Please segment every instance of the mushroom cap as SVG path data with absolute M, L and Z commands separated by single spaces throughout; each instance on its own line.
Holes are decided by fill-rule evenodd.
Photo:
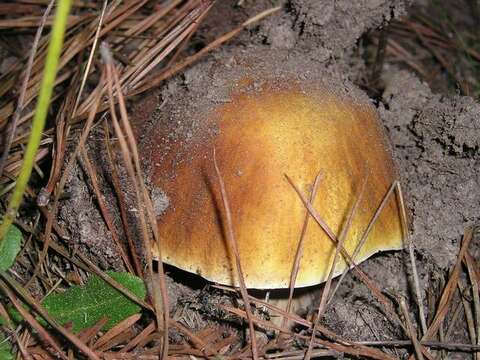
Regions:
M 234 260 L 226 238 L 224 209 L 213 161 L 213 148 L 224 181 L 232 214 L 233 228 L 238 246 L 246 287 L 263 289 L 287 288 L 306 213 L 304 204 L 286 179 L 287 174 L 308 199 L 316 176 L 322 170 L 323 176 L 313 205 L 335 234 L 339 235 L 368 172 L 364 193 L 350 226 L 344 247 L 351 255 L 396 176 L 396 171 L 375 110 L 368 102 L 357 97 L 337 93 L 307 80 L 277 81 L 266 77 L 259 83 L 246 76 L 233 85 L 227 101 L 197 112 L 197 121 L 190 123 L 188 131 L 179 131 L 175 122 L 167 121 L 146 136 L 149 147 L 148 161 L 154 164 L 150 174 L 150 182 L 164 191 L 171 204 L 157 220 L 163 261 L 181 269 L 198 274 L 215 283 L 239 286 Z M 335 245 L 312 218 L 306 230 L 296 287 L 316 285 L 326 280 L 334 258 Z M 376 222 L 365 244 L 356 258 L 357 264 L 379 251 L 403 248 L 399 205 L 393 195 Z M 348 265 L 340 258 L 333 274 L 339 275 Z

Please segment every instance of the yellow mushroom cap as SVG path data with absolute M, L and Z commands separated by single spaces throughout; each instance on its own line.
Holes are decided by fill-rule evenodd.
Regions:
M 217 283 L 239 286 L 234 259 L 225 236 L 225 216 L 213 159 L 213 148 L 225 183 L 233 219 L 233 225 L 247 288 L 287 288 L 306 212 L 304 204 L 286 179 L 287 174 L 308 198 L 316 175 L 322 170 L 323 176 L 313 205 L 332 230 L 338 236 L 358 195 L 366 174 L 370 174 L 343 248 L 351 254 L 396 176 L 392 160 L 375 109 L 365 101 L 334 93 L 319 86 L 305 86 L 306 80 L 296 80 L 279 85 L 269 79 L 263 80 L 260 88 L 252 86 L 252 81 L 245 78 L 236 83 L 228 101 L 198 112 L 198 120 L 187 135 L 175 136 L 175 123 L 169 123 L 149 134 L 149 161 L 155 164 L 150 176 L 152 184 L 163 190 L 170 199 L 170 205 L 158 219 L 163 261 Z M 335 245 L 312 218 L 305 233 L 303 254 L 296 283 L 297 287 L 311 286 L 325 281 L 333 261 Z M 393 195 L 385 207 L 356 259 L 357 264 L 379 251 L 403 248 L 399 207 Z M 341 273 L 347 265 L 342 259 L 336 266 L 335 275 Z

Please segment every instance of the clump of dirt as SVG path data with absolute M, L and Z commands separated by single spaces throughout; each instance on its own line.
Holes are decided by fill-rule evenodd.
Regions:
M 405 14 L 407 8 L 411 1 L 384 0 L 368 1 L 370 0 L 352 1 L 348 0 L 326 1 L 292 0 L 290 4 L 294 18 L 294 27 L 301 37 L 304 48 L 310 50 L 315 49 L 320 45 L 336 54 L 355 45 L 356 41 L 367 31 L 378 27 L 393 19 Z

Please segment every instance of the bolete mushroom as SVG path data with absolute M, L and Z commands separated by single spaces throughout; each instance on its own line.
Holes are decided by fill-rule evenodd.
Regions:
M 197 274 L 215 283 L 239 286 L 234 259 L 225 236 L 225 216 L 213 160 L 213 149 L 227 189 L 245 282 L 248 288 L 267 289 L 288 288 L 296 251 L 306 212 L 305 206 L 285 176 L 289 176 L 307 197 L 318 172 L 323 171 L 323 177 L 318 189 L 318 194 L 312 203 L 335 234 L 339 234 L 355 201 L 366 173 L 370 174 L 365 184 L 365 189 L 344 244 L 345 250 L 351 254 L 396 176 L 396 171 L 376 112 L 364 95 L 358 96 L 358 91 L 336 91 L 333 86 L 298 77 L 286 75 L 281 78 L 256 73 L 256 78 L 246 70 L 244 75 L 232 80 L 224 92 L 229 96 L 206 107 L 194 103 L 205 99 L 192 97 L 188 101 L 192 107 L 194 120 L 182 118 L 181 111 L 162 121 L 146 137 L 146 158 L 152 165 L 150 176 L 151 183 L 163 190 L 169 199 L 170 205 L 158 219 L 158 228 L 161 239 L 163 261 L 181 269 Z M 335 245 L 322 228 L 311 220 L 306 231 L 296 286 L 305 287 L 318 284 L 326 280 L 334 257 Z M 403 248 L 399 205 L 393 195 L 386 204 L 356 259 L 357 264 L 379 251 Z M 341 258 L 333 274 L 338 275 L 349 265 Z

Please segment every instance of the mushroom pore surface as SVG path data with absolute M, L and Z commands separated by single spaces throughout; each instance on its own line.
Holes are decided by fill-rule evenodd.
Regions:
M 318 88 L 306 89 L 293 83 L 279 87 L 269 86 L 267 81 L 262 87 L 253 89 L 247 84 L 232 92 L 229 100 L 197 114 L 199 119 L 182 135 L 177 134 L 174 122 L 167 122 L 148 135 L 149 161 L 153 164 L 150 176 L 151 183 L 164 191 L 170 200 L 170 205 L 158 219 L 163 261 L 184 270 L 196 273 L 209 280 L 228 285 L 239 285 L 234 259 L 225 236 L 225 216 L 213 159 L 213 151 L 215 147 L 218 165 L 225 183 L 233 219 L 233 225 L 247 288 L 287 288 L 306 213 L 303 203 L 286 179 L 287 174 L 308 199 L 316 176 L 321 170 L 323 174 L 313 205 L 336 235 L 340 234 L 367 174 L 365 189 L 343 246 L 351 255 L 396 176 L 391 156 L 374 108 L 370 104 Z M 297 287 L 311 286 L 325 281 L 333 261 L 336 246 L 315 221 L 310 218 L 303 244 L 303 253 L 296 282 Z M 355 259 L 357 264 L 378 251 L 403 248 L 399 208 L 396 198 L 392 196 L 376 222 L 365 244 Z M 335 269 L 335 276 L 343 271 L 348 264 L 341 258 Z

